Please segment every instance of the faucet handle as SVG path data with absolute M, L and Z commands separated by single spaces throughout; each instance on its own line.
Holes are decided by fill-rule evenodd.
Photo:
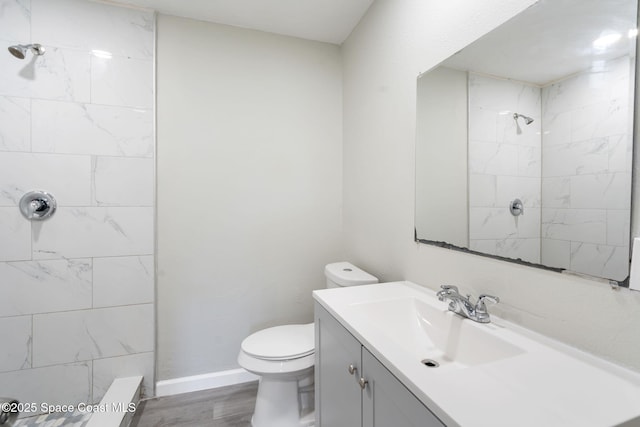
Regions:
M 478 300 L 475 307 L 476 311 L 485 312 L 486 312 L 486 306 L 485 301 L 489 302 L 494 303 L 494 304 L 499 303 L 500 299 L 498 297 L 485 294 L 481 294 L 478 298 Z
M 453 285 L 441 285 L 441 290 L 437 292 L 437 296 L 440 301 L 444 301 L 445 297 L 446 297 L 453 294 L 458 294 L 459 292 L 457 287 Z

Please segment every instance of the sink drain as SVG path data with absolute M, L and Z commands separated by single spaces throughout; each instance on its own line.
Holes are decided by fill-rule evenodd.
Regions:
M 428 367 L 433 368 L 439 367 L 439 363 L 437 361 L 430 359 L 424 359 L 420 362 L 424 365 Z

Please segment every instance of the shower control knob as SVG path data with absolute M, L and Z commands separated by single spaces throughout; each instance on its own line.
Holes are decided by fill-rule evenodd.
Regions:
M 39 221 L 44 220 L 52 216 L 55 212 L 57 207 L 57 203 L 53 195 L 45 191 L 32 191 L 25 194 L 21 199 L 19 203 L 19 207 L 22 214 L 26 219 L 33 221 Z

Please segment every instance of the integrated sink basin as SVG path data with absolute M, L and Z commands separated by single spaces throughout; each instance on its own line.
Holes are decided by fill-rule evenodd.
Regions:
M 349 308 L 354 314 L 386 336 L 397 345 L 413 356 L 416 362 L 428 367 L 438 368 L 440 372 L 458 368 L 466 368 L 524 354 L 524 350 L 488 332 L 487 325 L 477 324 L 447 310 L 446 304 L 436 307 L 422 300 L 410 297 L 379 301 L 351 304 Z
M 583 427 L 640 426 L 640 374 L 617 366 L 491 315 L 491 323 L 478 323 L 449 311 L 447 302 L 439 301 L 434 291 L 410 282 L 393 282 L 314 291 L 314 300 L 341 324 L 413 394 L 448 427 L 514 427 L 555 427 L 578 426 Z

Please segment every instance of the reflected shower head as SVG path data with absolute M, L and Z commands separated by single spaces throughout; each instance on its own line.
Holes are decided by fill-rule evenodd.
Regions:
M 533 118 L 526 116 L 523 115 L 518 113 L 514 113 L 513 117 L 516 122 L 518 118 L 523 118 L 525 122 L 526 125 L 530 125 L 534 120 Z
M 35 55 L 39 56 L 45 54 L 45 49 L 39 44 L 30 44 L 26 45 L 13 45 L 8 48 L 9 52 L 14 56 L 19 59 L 25 59 L 27 50 L 29 50 Z

